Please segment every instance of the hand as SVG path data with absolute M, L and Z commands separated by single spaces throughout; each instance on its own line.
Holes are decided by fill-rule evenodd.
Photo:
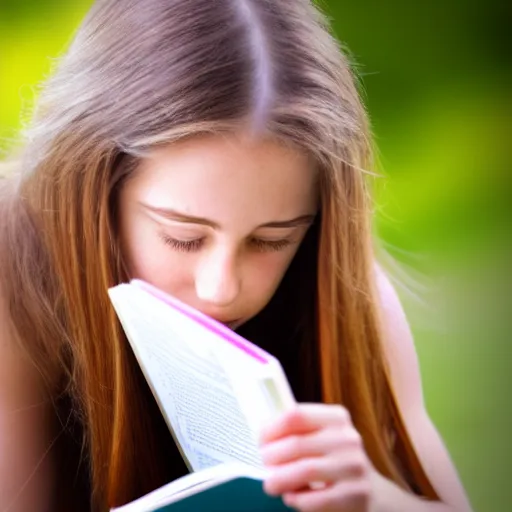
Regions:
M 292 411 L 286 413 L 261 433 L 261 451 L 264 463 L 270 471 L 270 475 L 266 480 L 264 486 L 266 492 L 271 495 L 282 495 L 284 502 L 289 506 L 303 512 L 368 512 L 372 503 L 374 488 L 380 477 L 374 469 L 365 452 L 360 434 L 353 428 L 348 411 L 341 406 L 320 404 L 300 404 Z

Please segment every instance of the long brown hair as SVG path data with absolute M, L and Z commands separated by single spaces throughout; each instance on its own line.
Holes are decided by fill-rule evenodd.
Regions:
M 124 181 L 151 148 L 197 134 L 249 130 L 301 148 L 313 156 L 320 171 L 321 210 L 316 224 L 312 227 L 270 304 L 242 330 L 245 335 L 276 353 L 287 371 L 298 399 L 345 404 L 364 440 L 367 451 L 377 470 L 400 485 L 432 498 L 437 497 L 413 450 L 392 391 L 383 352 L 379 298 L 376 290 L 368 175 L 372 166 L 370 130 L 351 69 L 319 11 L 308 0 L 145 0 L 97 0 L 58 66 L 43 88 L 25 146 L 19 174 L 2 203 L 1 279 L 19 335 L 46 379 L 50 393 L 75 423 L 70 436 L 83 435 L 83 445 L 73 453 L 89 473 L 91 508 L 99 510 L 124 503 L 174 478 L 165 447 L 169 438 L 105 293 L 109 287 L 127 279 L 117 238 L 117 194 Z

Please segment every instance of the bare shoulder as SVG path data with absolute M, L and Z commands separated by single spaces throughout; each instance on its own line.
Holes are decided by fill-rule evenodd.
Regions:
M 375 272 L 377 288 L 381 303 L 380 305 L 388 321 L 394 320 L 407 322 L 399 297 L 396 290 L 386 272 L 379 264 L 375 264 Z
M 382 320 L 384 349 L 390 369 L 394 389 L 403 409 L 423 407 L 423 395 L 418 358 L 412 333 L 405 313 L 398 294 L 390 279 L 384 270 L 376 264 L 375 269 L 377 289 L 380 302 L 380 309 L 382 313 Z
M 4 406 L 17 397 L 23 396 L 27 394 L 31 395 L 36 390 L 31 390 L 32 387 L 38 388 L 37 384 L 38 380 L 36 368 L 31 363 L 27 353 L 23 349 L 21 344 L 18 338 L 9 313 L 8 300 L 5 294 L 0 279 L 0 391 L 0 406 Z M 15 383 L 19 385 L 14 386 Z
M 411 331 L 402 305 L 398 294 L 390 279 L 385 271 L 380 265 L 375 264 L 375 272 L 376 286 L 380 303 L 379 305 L 383 315 L 384 327 L 387 334 L 395 333 L 395 336 L 386 336 L 388 343 L 400 345 L 396 348 L 404 348 L 403 343 L 408 344 L 412 343 Z M 401 334 L 400 338 L 397 334 Z
M 443 440 L 431 419 L 425 407 L 419 364 L 413 337 L 398 295 L 390 280 L 381 268 L 377 267 L 376 272 L 377 286 L 383 317 L 384 350 L 388 360 L 392 385 L 409 435 L 414 447 L 425 470 L 442 501 L 457 511 L 471 511 L 471 506 Z
M 43 391 L 42 382 L 36 369 L 19 343 L 9 314 L 8 301 L 0 286 L 0 510 L 8 510 L 12 512 L 49 510 L 53 478 L 52 469 L 52 462 L 48 451 L 52 441 L 52 411 L 49 400 Z

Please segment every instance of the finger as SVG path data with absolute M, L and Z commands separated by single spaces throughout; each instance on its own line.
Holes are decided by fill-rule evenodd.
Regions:
M 266 444 L 261 449 L 261 453 L 264 464 L 269 466 L 287 463 L 303 458 L 317 457 L 337 452 L 342 452 L 348 450 L 362 448 L 362 440 L 360 435 L 354 428 L 333 427 L 328 429 L 317 430 L 309 434 L 288 436 Z
M 282 498 L 286 505 L 302 512 L 311 512 L 315 511 L 330 512 L 336 512 L 342 510 L 367 510 L 370 504 L 371 496 L 371 490 L 367 481 L 348 481 L 319 490 L 306 490 L 295 492 L 285 493 Z
M 260 443 L 267 443 L 289 435 L 306 434 L 325 427 L 337 425 L 340 426 L 350 423 L 350 416 L 348 412 L 344 407 L 337 405 L 315 404 L 299 404 L 296 408 L 283 414 L 278 420 L 263 429 L 260 435 Z
M 295 492 L 311 487 L 311 484 L 321 482 L 328 486 L 339 481 L 360 478 L 364 478 L 367 468 L 366 462 L 360 451 L 343 456 L 335 455 L 329 458 L 323 457 L 303 459 L 287 464 L 278 467 L 271 472 L 264 482 L 264 488 L 267 493 L 271 495 L 281 495 L 288 492 Z

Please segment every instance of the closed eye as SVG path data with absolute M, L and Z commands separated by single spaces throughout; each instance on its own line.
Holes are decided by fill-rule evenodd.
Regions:
M 185 252 L 194 252 L 200 249 L 203 243 L 203 238 L 199 238 L 190 240 L 182 240 L 170 237 L 162 232 L 161 237 L 164 243 L 169 246 L 178 251 Z
M 266 251 L 279 251 L 284 249 L 290 246 L 293 242 L 289 239 L 275 240 L 266 240 L 255 238 L 250 239 L 250 244 L 259 251 L 263 252 Z
M 160 235 L 164 243 L 173 249 L 182 252 L 195 252 L 201 249 L 204 243 L 204 238 L 198 238 L 190 240 L 183 240 L 171 237 L 164 233 L 161 233 Z M 284 249 L 292 245 L 293 241 L 289 239 L 273 240 L 267 240 L 256 238 L 249 239 L 249 244 L 259 252 L 276 252 Z

